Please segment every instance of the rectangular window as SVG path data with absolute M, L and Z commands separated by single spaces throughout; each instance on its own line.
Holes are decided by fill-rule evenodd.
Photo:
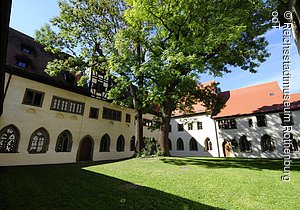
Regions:
M 218 125 L 219 129 L 237 129 L 237 127 L 236 120 L 234 119 L 226 119 L 222 120 L 218 120 Z
M 113 120 L 117 121 L 121 121 L 121 116 L 122 112 L 117 110 L 109 109 L 110 108 L 103 107 L 103 114 L 102 118 L 105 119 Z
M 183 124 L 177 124 L 177 130 L 179 131 L 183 131 L 184 129 Z
M 42 106 L 44 95 L 46 93 L 38 91 L 26 88 L 23 100 L 23 102 L 21 103 L 34 106 L 42 107 Z
M 289 126 L 294 125 L 294 123 L 292 113 L 280 113 L 281 123 L 282 126 Z
M 172 132 L 172 125 L 170 123 L 169 128 L 169 132 Z
M 266 117 L 265 115 L 258 115 L 256 116 L 257 122 L 257 126 L 259 127 L 263 127 L 267 126 L 267 122 Z
M 99 109 L 98 108 L 90 107 L 89 118 L 98 119 L 99 111 Z
M 54 95 L 52 99 L 51 108 L 49 109 L 59 111 L 66 112 L 83 115 L 84 111 L 84 106 L 85 104 L 80 102 L 74 101 L 67 99 L 55 96 Z
M 188 123 L 188 130 L 193 130 L 193 123 Z
M 253 123 L 252 119 L 248 119 L 248 125 L 249 127 L 253 127 Z
M 23 68 L 27 68 L 28 67 L 28 63 L 27 63 L 23 61 L 17 61 L 17 66 Z
M 31 52 L 31 50 L 25 47 L 22 47 L 21 51 L 27 54 L 30 54 Z
M 131 121 L 131 115 L 130 114 L 126 114 L 126 123 L 130 123 Z
M 153 125 L 153 121 L 148 119 L 143 119 L 143 125 L 147 127 L 152 127 Z
M 197 122 L 197 128 L 198 130 L 203 129 L 202 122 Z

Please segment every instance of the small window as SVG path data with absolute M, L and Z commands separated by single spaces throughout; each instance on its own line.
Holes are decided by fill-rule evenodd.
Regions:
M 188 130 L 193 130 L 193 123 L 188 123 Z
M 154 125 L 153 121 L 148 119 L 143 119 L 143 126 L 149 127 L 153 127 Z
M 184 129 L 183 124 L 177 124 L 177 130 L 179 131 L 183 131 Z
M 172 130 L 172 125 L 170 123 L 169 127 L 169 131 L 171 134 Z
M 270 135 L 266 134 L 264 134 L 261 138 L 261 146 L 262 152 L 267 152 L 265 151 L 271 152 L 275 150 L 275 145 L 273 137 L 272 139 Z
M 31 54 L 31 50 L 25 47 L 22 47 L 21 51 L 27 54 Z
M 293 117 L 291 113 L 280 113 L 281 123 L 282 126 L 289 126 L 294 125 Z
M 252 119 L 248 119 L 248 125 L 249 127 L 253 127 L 253 123 Z
M 130 114 L 126 114 L 126 123 L 130 123 L 131 121 L 131 115 Z
M 121 121 L 121 117 L 122 113 L 121 111 L 111 109 L 104 107 L 103 108 L 103 113 L 102 118 L 105 119 L 113 120 L 117 121 Z
M 206 138 L 204 142 L 204 147 L 205 145 L 204 150 L 205 151 L 213 150 L 212 149 L 212 143 L 210 139 L 208 138 Z
M 26 89 L 25 92 L 24 96 L 23 103 L 24 104 L 35 106 L 42 107 L 43 100 L 44 96 L 44 92 L 36 91 L 37 90 Z
M 189 145 L 190 147 L 190 151 L 198 151 L 198 147 L 197 142 L 194 138 L 191 138 Z
M 251 142 L 246 139 L 248 138 L 244 135 L 242 136 L 241 136 L 239 140 L 239 144 L 240 152 L 252 152 L 251 146 Z
M 203 129 L 202 122 L 197 122 L 197 129 L 199 130 Z
M 89 118 L 98 119 L 99 109 L 98 108 L 90 107 Z
M 177 141 L 177 150 L 181 151 L 184 150 L 184 144 L 182 139 L 180 137 Z
M 225 119 L 223 120 L 218 120 L 218 125 L 219 129 L 237 129 L 237 124 L 235 119 Z
M 123 136 L 124 135 L 120 135 L 117 140 L 116 151 L 119 152 L 123 152 L 124 150 L 125 144 L 125 140 Z
M 18 61 L 17 64 L 17 66 L 23 68 L 27 68 L 28 67 L 28 63 L 24 61 Z
M 257 120 L 257 126 L 259 127 L 263 127 L 267 126 L 267 122 L 266 117 L 265 115 L 258 115 L 256 116 Z

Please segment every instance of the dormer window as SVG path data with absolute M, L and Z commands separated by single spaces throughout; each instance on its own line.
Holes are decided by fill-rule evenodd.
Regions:
M 23 68 L 27 68 L 28 67 L 28 63 L 27 63 L 23 61 L 17 61 L 17 66 Z
M 22 47 L 21 51 L 24 53 L 29 54 L 31 54 L 31 50 L 25 47 Z

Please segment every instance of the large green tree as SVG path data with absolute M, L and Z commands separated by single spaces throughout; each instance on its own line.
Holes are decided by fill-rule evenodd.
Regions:
M 268 43 L 262 35 L 271 27 L 270 15 L 273 9 L 273 5 L 271 1 L 259 0 L 241 0 L 219 1 L 191 0 L 128 0 L 127 2 L 130 6 L 126 12 L 131 17 L 131 21 L 138 23 L 142 23 L 151 29 L 151 33 L 143 42 L 149 52 L 145 66 L 148 78 L 147 83 L 147 88 L 149 91 L 149 96 L 160 108 L 162 120 L 160 137 L 159 142 L 164 156 L 169 154 L 167 146 L 170 119 L 172 111 L 183 104 L 192 104 L 195 100 L 194 96 L 198 95 L 207 105 L 211 106 L 212 102 L 209 91 L 202 91 L 198 88 L 198 93 L 193 93 L 193 90 L 197 89 L 198 75 L 205 73 L 215 76 L 221 76 L 225 73 L 230 73 L 230 67 L 237 67 L 254 73 L 261 62 L 263 62 L 269 55 L 266 49 Z
M 74 74 L 79 72 L 83 75 L 79 84 L 84 85 L 89 76 L 87 72 L 93 71 L 104 72 L 115 78 L 115 86 L 110 90 L 109 97 L 116 103 L 127 106 L 133 106 L 135 110 L 136 140 L 136 148 L 137 152 L 141 151 L 141 142 L 143 138 L 143 128 L 142 115 L 144 111 L 144 97 L 145 93 L 144 82 L 143 69 L 142 65 L 145 59 L 145 50 L 140 42 L 141 37 L 145 35 L 141 26 L 137 24 L 131 26 L 129 21 L 125 19 L 124 13 L 127 7 L 124 1 L 120 0 L 59 0 L 60 15 L 51 19 L 49 24 L 44 25 L 40 30 L 36 31 L 36 40 L 45 45 L 45 50 L 62 55 L 61 58 L 48 63 L 45 71 L 50 75 L 56 75 L 62 71 L 70 71 Z M 138 29 L 139 33 L 132 33 Z

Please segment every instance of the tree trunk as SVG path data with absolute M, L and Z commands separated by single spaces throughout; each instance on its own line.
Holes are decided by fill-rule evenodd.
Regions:
M 159 140 L 160 147 L 161 151 L 161 155 L 164 156 L 170 156 L 169 147 L 168 149 L 168 144 L 169 128 L 172 111 L 172 109 L 171 107 L 167 105 L 168 106 L 163 107 L 162 120 L 162 124 L 160 129 Z
M 135 110 L 135 129 L 136 145 L 135 144 L 136 148 L 136 150 L 135 148 L 136 153 L 140 153 L 143 147 L 143 125 L 142 114 L 142 110 Z

